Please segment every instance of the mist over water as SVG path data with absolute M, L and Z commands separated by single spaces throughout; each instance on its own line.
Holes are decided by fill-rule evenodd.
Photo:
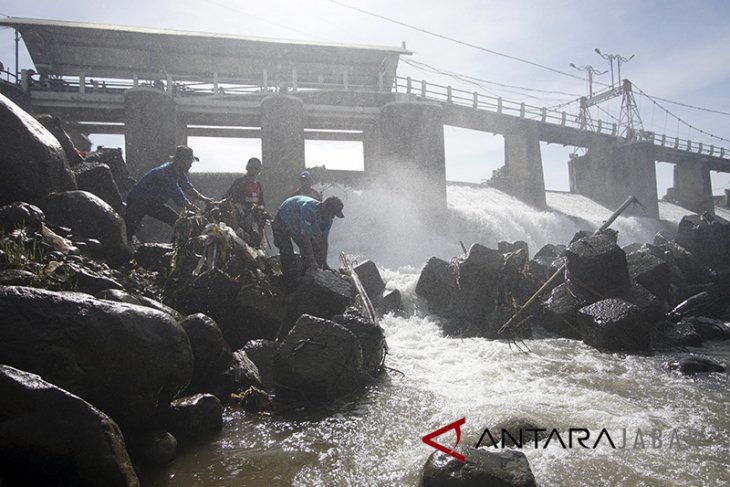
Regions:
M 485 427 L 496 429 L 508 419 L 521 418 L 547 430 L 558 429 L 566 442 L 569 428 L 587 428 L 594 440 L 604 427 L 621 447 L 623 429 L 627 435 L 625 448 L 613 448 L 605 441 L 596 448 L 562 448 L 558 441 L 523 448 L 537 480 L 541 486 L 619 485 L 718 486 L 730 483 L 728 374 L 712 374 L 691 379 L 662 371 L 661 363 L 677 357 L 676 352 L 645 357 L 602 353 L 579 342 L 565 339 L 528 340 L 531 353 L 522 353 L 500 341 L 446 338 L 441 334 L 438 317 L 429 316 L 414 291 L 420 268 L 432 254 L 447 260 L 461 253 L 459 239 L 467 246 L 476 241 L 495 249 L 498 240 L 523 240 L 529 243 L 531 256 L 545 243 L 567 243 L 576 231 L 591 223 L 596 228 L 612 211 L 571 195 L 550 194 L 547 201 L 560 212 L 538 212 L 493 189 L 449 186 L 449 218 L 442 228 L 432 228 L 413 217 L 417 211 L 388 191 L 361 192 L 329 187 L 325 196 L 339 195 L 345 203 L 345 219 L 336 219 L 331 236 L 330 265 L 334 265 L 340 249 L 361 260 L 369 258 L 378 264 L 388 287 L 401 290 L 407 316 L 387 316 L 381 321 L 390 347 L 386 365 L 393 370 L 362 394 L 327 408 L 261 417 L 228 410 L 223 433 L 209 444 L 181 454 L 169 468 L 144 475 L 143 485 L 178 486 L 372 486 L 417 485 L 421 468 L 433 450 L 420 441 L 425 434 L 465 416 L 461 445 L 475 445 Z M 615 224 L 621 243 L 652 240 L 660 225 L 640 218 L 622 218 Z M 727 345 L 719 343 L 692 352 L 726 363 L 730 361 Z M 443 445 L 454 445 L 456 436 L 449 432 L 437 439 Z M 687 445 L 688 431 L 701 432 L 696 445 Z M 676 431 L 681 443 L 668 446 L 671 432 Z M 657 430 L 662 443 L 658 448 L 649 435 Z M 644 444 L 636 444 L 636 431 L 644 432 Z

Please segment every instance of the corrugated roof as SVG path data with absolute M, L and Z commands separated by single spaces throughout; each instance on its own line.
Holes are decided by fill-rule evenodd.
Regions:
M 0 21 L 0 25 L 13 27 L 20 32 L 37 70 L 62 75 L 77 76 L 83 73 L 87 76 L 130 79 L 135 75 L 142 79 L 163 79 L 168 75 L 181 80 L 210 80 L 215 72 L 221 81 L 260 84 L 265 70 L 269 85 L 290 81 L 295 70 L 298 84 L 315 83 L 341 83 L 346 71 L 349 84 L 377 86 L 379 73 L 384 73 L 386 87 L 394 75 L 399 56 L 413 54 L 409 50 L 399 47 L 352 45 L 237 36 L 233 35 L 37 19 L 7 18 Z

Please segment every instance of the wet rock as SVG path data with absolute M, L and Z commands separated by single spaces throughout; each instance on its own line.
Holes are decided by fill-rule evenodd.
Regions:
M 629 285 L 629 277 L 626 256 L 622 249 L 616 244 L 617 236 L 615 232 L 608 230 L 596 235 L 579 239 L 572 243 L 566 250 L 566 280 L 571 291 L 575 294 L 593 294 L 597 298 L 605 296 L 610 296 Z
M 143 430 L 125 433 L 125 438 L 127 438 L 127 449 L 134 463 L 149 467 L 154 467 L 166 465 L 172 462 L 177 451 L 178 442 L 176 438 L 168 432 L 161 429 L 155 430 Z
M 385 285 L 376 264 L 370 260 L 366 260 L 353 268 L 361 282 L 366 293 L 374 305 L 381 300 L 385 289 Z
M 22 371 L 9 366 L 0 365 L 0 477 L 10 485 L 56 485 L 95 486 L 100 485 L 126 487 L 140 485 L 129 459 L 121 432 L 116 424 L 105 414 L 81 399 L 43 380 L 37 375 Z
M 438 314 L 442 314 L 446 312 L 451 295 L 454 291 L 455 287 L 455 278 L 449 263 L 436 257 L 431 257 L 426 263 L 421 271 L 416 287 L 415 291 L 417 295 L 423 297 L 427 302 L 429 310 L 433 313 Z
M 141 295 L 137 295 L 136 297 L 140 303 L 140 305 L 160 311 L 170 315 L 177 323 L 183 320 L 185 316 L 179 312 L 175 309 L 161 302 L 145 296 Z
M 703 340 L 702 336 L 695 330 L 691 323 L 685 321 L 681 321 L 677 323 L 667 323 L 663 334 L 672 346 L 687 347 L 687 346 L 696 347 L 702 346 Z
M 248 356 L 246 351 L 241 349 L 233 352 L 233 359 L 228 369 L 224 375 L 225 377 L 220 390 L 225 392 L 227 397 L 230 393 L 245 391 L 251 387 L 264 388 L 261 379 L 261 375 L 257 367 Z
M 261 280 L 254 285 L 243 284 L 236 297 L 237 315 L 246 320 L 238 326 L 249 332 L 233 343 L 232 347 L 240 348 L 252 339 L 274 339 L 280 327 L 282 318 L 282 303 L 278 296 L 274 295 L 267 282 Z
M 12 286 L 0 288 L 0 362 L 35 373 L 92 403 L 113 418 L 125 433 L 132 427 L 146 427 L 153 422 L 159 406 L 164 407 L 188 385 L 193 369 L 193 355 L 187 335 L 168 315 L 149 308 L 101 300 L 79 293 L 66 293 Z
M 645 320 L 651 323 L 664 320 L 666 311 L 666 307 L 661 300 L 641 285 L 635 282 L 631 282 L 629 286 L 618 292 L 613 296 L 624 300 L 636 306 L 641 309 Z
M 270 409 L 274 397 L 259 388 L 251 387 L 243 392 L 231 396 L 236 405 L 240 407 L 249 413 L 255 414 Z
M 51 192 L 72 190 L 76 188 L 76 183 L 65 156 L 63 148 L 53 135 L 35 119 L 3 95 L 0 95 L 0 131 L 3 135 L 0 140 L 0 205 L 23 201 L 35 204 Z
M 584 343 L 598 349 L 610 352 L 622 351 L 631 352 L 645 352 L 650 350 L 650 326 L 645 319 L 640 309 L 634 305 L 618 298 L 608 298 L 582 308 L 578 313 L 578 323 Z
M 120 290 L 124 287 L 119 282 L 108 276 L 103 275 L 79 263 L 68 261 L 63 264 L 63 271 L 67 273 L 76 290 L 94 295 L 108 289 L 116 289 Z
M 61 193 L 53 193 L 47 196 L 40 204 L 49 222 L 71 228 L 76 237 L 98 239 L 103 245 L 106 259 L 113 265 L 118 265 L 128 262 L 132 255 L 127 241 L 124 223 L 120 216 L 105 202 L 93 194 L 83 191 L 69 191 Z
M 714 270 L 727 269 L 730 265 L 730 222 L 710 213 L 705 213 L 701 215 L 690 215 L 683 217 L 679 224 L 675 242 L 692 254 L 704 265 Z
M 192 377 L 187 391 L 191 393 L 200 392 L 217 392 L 216 388 L 221 374 L 225 373 L 233 358 L 230 348 L 214 320 L 200 312 L 186 317 L 180 322 L 180 326 L 185 330 L 190 341 L 194 358 L 194 367 Z
M 337 315 L 331 320 L 346 328 L 356 336 L 359 341 L 362 351 L 364 369 L 371 377 L 375 378 L 382 370 L 387 350 L 387 346 L 383 330 L 378 324 L 371 322 L 357 314 L 346 313 L 348 314 Z
M 712 286 L 707 290 L 703 290 L 689 297 L 677 305 L 669 312 L 668 319 L 675 322 L 684 317 L 691 316 L 713 316 L 720 313 L 720 308 L 724 309 L 725 301 L 719 297 L 716 287 Z
M 164 273 L 169 271 L 174 248 L 172 244 L 158 243 L 145 243 L 140 245 L 135 249 L 134 256 L 135 261 L 141 266 L 150 270 Z
M 23 202 L 14 202 L 0 207 L 0 232 L 7 234 L 17 229 L 24 228 L 30 234 L 40 233 L 45 219 L 44 213 L 36 206 Z
M 576 339 L 580 339 L 581 336 L 577 321 L 577 315 L 579 310 L 590 303 L 590 300 L 575 295 L 570 292 L 566 284 L 563 283 L 553 288 L 550 296 L 543 305 L 543 312 L 540 319 L 547 331 L 554 333 L 561 337 Z
M 676 362 L 665 363 L 664 368 L 678 371 L 683 374 L 688 375 L 693 375 L 699 373 L 709 373 L 716 372 L 723 373 L 726 371 L 726 367 L 719 363 L 713 360 L 701 357 L 693 356 L 685 357 Z
M 352 304 L 355 296 L 355 290 L 349 279 L 335 271 L 317 270 L 304 276 L 301 280 L 299 289 L 295 293 L 291 307 L 296 317 L 306 314 L 330 320 L 335 315 L 343 313 L 347 307 Z
M 376 313 L 380 316 L 390 313 L 400 314 L 403 310 L 402 295 L 398 289 L 392 289 L 384 294 L 382 299 L 376 307 Z
M 519 250 L 523 250 L 525 254 L 529 257 L 529 248 L 527 243 L 523 241 L 508 242 L 504 241 L 499 241 L 497 248 L 498 252 L 504 254 L 513 253 Z
M 40 283 L 39 276 L 30 271 L 19 269 L 7 269 L 0 272 L 0 285 L 5 286 L 34 286 Z
M 106 289 L 94 295 L 99 299 L 102 299 L 111 301 L 124 303 L 137 305 L 141 305 L 140 301 L 138 300 L 136 296 L 129 293 L 121 289 Z
M 62 147 L 68 163 L 72 168 L 84 162 L 73 142 L 63 127 L 63 121 L 59 118 L 53 115 L 44 114 L 42 115 L 38 115 L 36 118 L 56 139 Z
M 730 324 L 724 321 L 700 316 L 690 316 L 682 319 L 679 323 L 689 325 L 696 333 L 700 335 L 703 340 L 726 340 L 730 339 Z
M 260 379 L 264 389 L 270 392 L 274 392 L 273 369 L 273 361 L 279 346 L 277 342 L 271 340 L 260 339 L 249 341 L 242 349 L 248 357 L 255 365 L 260 375 Z
M 491 451 L 484 449 L 477 449 L 468 447 L 457 447 L 457 452 L 465 456 L 468 461 L 462 462 L 451 456 L 438 451 L 431 454 L 423 468 L 419 485 L 423 487 L 471 486 L 528 487 L 534 487 L 536 483 L 527 459 L 522 451 L 506 450 Z
M 369 381 L 369 375 L 363 370 L 362 353 L 357 336 L 342 326 L 331 321 L 303 314 L 297 321 L 294 327 L 282 342 L 274 358 L 273 375 L 277 391 L 280 396 L 294 397 L 310 402 L 328 402 L 358 390 Z
M 557 245 L 547 244 L 538 251 L 528 265 L 528 271 L 536 280 L 541 285 L 548 280 L 556 271 L 564 266 L 566 261 L 564 254 L 567 247 L 564 245 Z M 564 282 L 564 273 L 559 279 L 555 281 L 556 285 Z
M 627 255 L 626 258 L 630 277 L 660 299 L 664 299 L 668 298 L 670 292 L 671 276 L 670 268 L 667 262 L 657 257 L 648 249 L 641 249 Z
M 211 394 L 199 394 L 179 399 L 172 402 L 169 409 L 166 413 L 165 424 L 170 433 L 180 442 L 191 442 L 207 438 L 216 434 L 221 431 L 223 423 L 223 408 L 218 398 Z
M 119 213 L 123 211 L 123 201 L 115 181 L 108 166 L 102 163 L 88 162 L 83 162 L 73 168 L 77 183 L 78 189 L 94 194 L 110 205 L 113 209 Z
M 712 281 L 715 277 L 712 271 L 703 264 L 691 253 L 681 246 L 674 242 L 668 242 L 661 245 L 647 245 L 647 248 L 657 257 L 666 261 L 670 266 L 674 265 L 680 270 L 684 281 L 688 284 L 704 284 Z M 676 283 L 681 285 L 683 283 Z
M 85 160 L 89 162 L 96 162 L 105 164 L 109 167 L 117 187 L 121 195 L 125 197 L 128 190 L 135 181 L 129 177 L 128 167 L 123 157 L 121 148 L 112 148 L 98 147 L 97 150 L 87 155 Z

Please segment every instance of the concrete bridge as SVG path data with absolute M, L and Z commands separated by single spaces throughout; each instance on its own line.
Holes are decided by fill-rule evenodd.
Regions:
M 40 77 L 24 70 L 20 82 L 34 112 L 55 114 L 85 133 L 116 133 L 125 135 L 126 157 L 132 173 L 138 176 L 167 157 L 177 144 L 186 144 L 189 136 L 260 138 L 265 171 L 262 177 L 272 207 L 284 197 L 295 174 L 304 169 L 305 140 L 356 140 L 363 144 L 364 172 L 355 178 L 354 184 L 383 183 L 408 194 L 425 207 L 442 208 L 446 206 L 444 125 L 504 135 L 506 163 L 491 183 L 541 209 L 546 206 L 540 142 L 587 148 L 586 155 L 569 160 L 571 189 L 609 207 L 617 206 L 633 193 L 648 207 L 644 215 L 658 217 L 655 162 L 674 163 L 674 198 L 691 211 L 713 211 L 709 170 L 730 172 L 730 150 L 644 132 L 630 142 L 619 136 L 616 125 L 599 121 L 586 130 L 575 115 L 396 76 L 399 56 L 412 54 L 403 48 L 306 43 L 66 22 L 10 18 L 0 22 L 21 32 Z

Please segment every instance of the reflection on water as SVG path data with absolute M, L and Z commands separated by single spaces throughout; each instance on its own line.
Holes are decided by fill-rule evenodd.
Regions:
M 524 448 L 539 485 L 652 485 L 697 486 L 730 484 L 728 374 L 713 374 L 692 379 L 663 372 L 661 364 L 677 355 L 631 356 L 601 353 L 575 341 L 560 339 L 528 340 L 531 353 L 520 353 L 503 342 L 480 339 L 453 339 L 442 337 L 436 319 L 423 313 L 414 292 L 419 267 L 431 254 L 448 259 L 460 252 L 454 236 L 435 237 L 428 228 L 399 216 L 396 222 L 384 221 L 393 203 L 384 198 L 372 204 L 357 193 L 344 194 L 348 218 L 336 223 L 333 249 L 353 249 L 394 270 L 383 273 L 389 287 L 401 289 L 409 318 L 385 317 L 383 324 L 391 352 L 385 364 L 393 369 L 375 385 L 351 401 L 324 410 L 292 412 L 283 416 L 258 417 L 228 410 L 222 435 L 208 444 L 182 453 L 168 468 L 143 474 L 143 485 L 164 486 L 368 486 L 417 485 L 420 470 L 432 449 L 421 442 L 421 436 L 465 416 L 461 444 L 475 445 L 485 427 L 496 428 L 510 418 L 521 418 L 546 429 L 565 433 L 571 428 L 586 428 L 595 436 L 605 427 L 619 442 L 623 429 L 627 431 L 627 448 L 613 449 L 603 441 L 596 449 L 562 448 L 558 441 Z M 474 225 L 455 234 L 466 242 L 478 241 L 495 249 L 497 240 L 527 240 L 532 254 L 544 243 L 566 243 L 577 229 L 576 223 L 564 216 L 534 211 L 494 190 L 449 189 L 449 208 Z M 362 239 L 374 225 L 385 229 L 407 226 L 409 242 Z M 617 222 L 620 232 L 631 235 L 629 240 L 650 240 L 657 228 L 645 228 L 633 218 Z M 698 446 L 677 448 L 667 445 L 672 430 L 682 437 L 690 430 L 703 432 Z M 694 352 L 730 364 L 730 348 L 722 343 Z M 661 430 L 662 446 L 655 449 L 648 437 L 643 448 L 634 448 L 635 433 Z M 445 445 L 453 444 L 456 438 L 447 434 L 437 440 Z M 600 224 L 605 215 L 587 215 Z

